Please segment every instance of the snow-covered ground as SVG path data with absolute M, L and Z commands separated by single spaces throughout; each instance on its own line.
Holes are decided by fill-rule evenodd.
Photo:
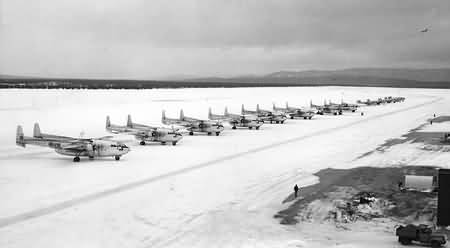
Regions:
M 356 247 L 367 245 L 363 235 L 376 247 L 392 247 L 397 244 L 391 234 L 381 235 L 379 240 L 373 238 L 370 230 L 363 230 L 357 238 L 348 238 L 339 230 L 340 240 L 335 243 L 330 237 L 312 238 L 309 225 L 281 226 L 272 216 L 287 206 L 281 203 L 291 191 L 294 184 L 309 185 L 318 180 L 310 174 L 327 167 L 384 166 L 403 164 L 426 164 L 449 166 L 449 153 L 416 156 L 414 144 L 400 145 L 385 153 L 377 153 L 358 159 L 363 154 L 376 148 L 387 139 L 397 137 L 422 124 L 434 115 L 449 114 L 450 90 L 334 87 L 293 87 L 287 88 L 179 89 L 135 90 L 0 90 L 0 118 L 2 125 L 0 132 L 0 247 L 256 247 L 319 247 L 329 245 Z M 109 158 L 91 161 L 86 159 L 75 165 L 71 157 L 60 156 L 50 149 L 29 146 L 25 149 L 15 146 L 16 125 L 22 124 L 26 135 L 31 135 L 34 121 L 40 122 L 42 132 L 73 136 L 96 137 L 108 135 L 104 129 L 106 115 L 110 115 L 112 123 L 125 124 L 127 114 L 131 114 L 136 123 L 160 124 L 161 110 L 165 109 L 168 117 L 177 116 L 182 107 L 186 116 L 206 118 L 209 106 L 216 113 L 222 113 L 225 106 L 233 113 L 239 113 L 242 104 L 253 110 L 258 102 L 263 109 L 271 109 L 273 102 L 282 107 L 287 100 L 291 106 L 307 106 L 309 102 L 322 103 L 324 99 L 339 102 L 342 98 L 347 102 L 390 95 L 407 97 L 406 102 L 362 108 L 363 116 L 359 113 L 346 113 L 342 116 L 318 116 L 311 120 L 289 120 L 283 125 L 264 124 L 260 130 L 226 130 L 218 137 L 205 135 L 187 136 L 176 146 L 147 145 L 142 147 L 131 137 L 117 137 L 130 143 L 132 151 L 117 162 Z

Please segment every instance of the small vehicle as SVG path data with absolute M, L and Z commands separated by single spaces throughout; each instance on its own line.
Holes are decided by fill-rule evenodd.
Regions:
M 447 236 L 443 233 L 433 232 L 431 228 L 424 224 L 416 225 L 409 224 L 405 226 L 399 226 L 396 230 L 396 236 L 398 236 L 398 241 L 403 245 L 408 245 L 415 241 L 427 245 L 431 245 L 431 247 L 440 247 L 445 244 L 447 240 Z

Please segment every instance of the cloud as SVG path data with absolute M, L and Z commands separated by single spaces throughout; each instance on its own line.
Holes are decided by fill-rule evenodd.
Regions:
M 282 69 L 325 69 L 366 66 L 424 67 L 431 66 L 450 66 L 450 58 L 446 51 L 450 51 L 450 4 L 449 0 L 435 1 L 413 0 L 409 1 L 393 0 L 361 1 L 355 0 L 325 1 L 284 1 L 238 0 L 222 1 L 214 0 L 190 1 L 176 0 L 168 2 L 161 0 L 148 1 L 140 0 L 117 1 L 111 0 L 47 0 L 35 1 L 13 0 L 0 0 L 1 21 L 0 36 L 0 73 L 92 77 L 128 77 L 139 78 L 158 77 L 173 74 L 192 74 L 210 76 L 269 72 Z M 430 32 L 420 34 L 419 30 L 426 27 L 430 28 Z

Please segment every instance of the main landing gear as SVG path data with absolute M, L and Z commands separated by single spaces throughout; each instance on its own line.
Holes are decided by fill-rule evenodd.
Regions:
M 216 136 L 219 136 L 220 134 L 220 132 L 216 132 Z
M 145 141 L 140 141 L 140 145 L 145 145 L 146 144 Z
M 117 155 L 114 157 L 116 161 L 120 160 L 120 156 Z
M 80 158 L 81 157 L 78 156 L 74 157 L 73 162 L 80 162 Z
M 190 130 L 189 135 L 193 136 L 191 135 L 193 135 L 195 134 L 191 131 Z

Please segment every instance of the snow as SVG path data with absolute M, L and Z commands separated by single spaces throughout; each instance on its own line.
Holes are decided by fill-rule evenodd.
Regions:
M 387 139 L 397 137 L 422 124 L 435 113 L 446 114 L 450 98 L 449 90 L 339 87 L 292 87 L 286 88 L 179 89 L 135 90 L 0 90 L 0 118 L 2 122 L 0 152 L 0 247 L 234 247 L 318 247 L 335 242 L 323 236 L 315 225 L 309 231 L 301 224 L 294 226 L 282 226 L 272 216 L 289 205 L 281 203 L 292 190 L 293 185 L 305 186 L 318 181 L 312 173 L 327 167 L 348 168 L 358 166 L 388 166 L 400 164 L 434 164 L 448 167 L 449 153 L 419 151 L 420 144 L 404 144 L 358 159 L 364 153 L 373 150 Z M 324 100 L 354 102 L 358 99 L 376 98 L 390 95 L 407 97 L 405 102 L 379 106 L 364 107 L 356 113 L 346 113 L 342 116 L 317 116 L 310 120 L 289 120 L 283 125 L 265 124 L 258 130 L 225 130 L 219 137 L 202 135 L 184 137 L 177 146 L 153 144 L 141 147 L 131 136 L 117 136 L 122 140 L 130 143 L 131 152 L 118 161 L 108 158 L 90 161 L 84 158 L 79 164 L 72 163 L 72 158 L 59 155 L 50 149 L 29 146 L 25 149 L 15 146 L 16 125 L 23 124 L 25 135 L 31 135 L 34 122 L 38 121 L 43 132 L 72 136 L 97 137 L 109 135 L 104 129 L 106 115 L 110 116 L 113 123 L 125 124 L 127 114 L 131 114 L 134 122 L 146 124 L 160 124 L 161 112 L 164 108 L 168 117 L 177 117 L 182 107 L 186 116 L 206 118 L 209 106 L 216 113 L 221 113 L 226 105 L 231 113 L 239 113 L 242 104 L 253 110 L 259 102 L 261 109 L 271 109 L 273 102 L 282 107 L 287 100 L 290 106 L 307 106 L 311 100 L 320 104 Z M 357 239 L 345 232 L 320 225 L 329 231 L 329 235 L 339 231 L 339 244 L 334 247 L 365 247 L 367 240 L 373 241 L 373 247 L 391 247 L 396 244 L 391 234 L 375 240 L 370 230 L 361 231 Z M 374 230 L 386 228 L 390 223 L 375 226 Z

